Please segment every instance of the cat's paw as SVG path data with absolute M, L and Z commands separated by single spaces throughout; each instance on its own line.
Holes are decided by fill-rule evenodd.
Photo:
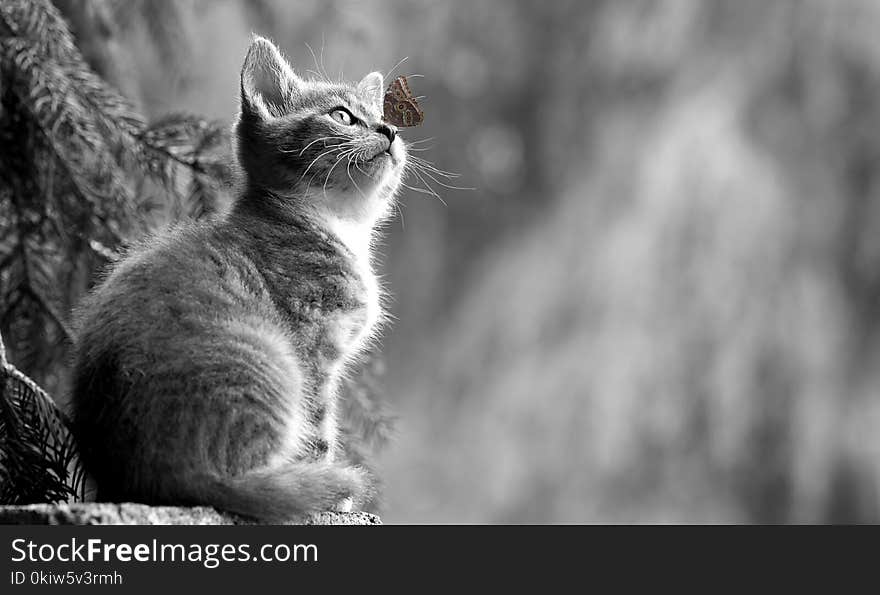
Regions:
M 362 467 L 358 466 L 342 467 L 341 472 L 346 476 L 348 490 L 344 493 L 338 494 L 333 509 L 338 512 L 350 512 L 353 510 L 358 510 L 368 502 L 373 495 L 374 484 L 374 480 L 369 471 Z
M 352 511 L 354 503 L 353 498 L 349 497 L 342 500 L 335 505 L 333 510 L 336 512 L 348 513 Z

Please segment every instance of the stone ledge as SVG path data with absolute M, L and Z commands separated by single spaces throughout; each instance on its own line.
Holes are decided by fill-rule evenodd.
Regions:
M 181 507 L 153 506 L 131 503 L 74 503 L 70 504 L 39 504 L 16 506 L 0 506 L 0 524 L 11 525 L 216 525 L 252 525 L 257 523 L 245 518 L 219 512 L 211 507 Z M 284 524 L 299 525 L 381 525 L 379 516 L 364 512 L 321 512 Z

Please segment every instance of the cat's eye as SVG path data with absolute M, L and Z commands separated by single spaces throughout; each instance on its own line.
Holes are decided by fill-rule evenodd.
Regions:
M 355 117 L 351 113 L 346 110 L 342 108 L 338 108 L 329 113 L 330 117 L 341 124 L 348 126 L 354 125 L 357 121 Z

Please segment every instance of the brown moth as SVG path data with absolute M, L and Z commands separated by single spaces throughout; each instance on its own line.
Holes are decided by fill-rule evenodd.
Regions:
M 409 87 L 405 76 L 399 76 L 390 84 L 385 93 L 383 102 L 384 112 L 384 121 L 399 127 L 411 127 L 421 125 L 424 120 L 424 113 L 419 106 Z

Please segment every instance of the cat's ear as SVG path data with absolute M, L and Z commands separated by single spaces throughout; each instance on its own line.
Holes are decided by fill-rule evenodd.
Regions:
M 383 101 L 384 93 L 384 82 L 383 75 L 379 72 L 371 72 L 364 77 L 358 84 L 357 89 L 358 93 L 363 97 L 377 105 L 381 106 Z
M 291 67 L 279 50 L 271 41 L 262 37 L 254 36 L 243 65 L 241 73 L 241 106 L 242 112 L 267 118 L 280 116 L 289 111 L 291 102 L 301 83 Z

